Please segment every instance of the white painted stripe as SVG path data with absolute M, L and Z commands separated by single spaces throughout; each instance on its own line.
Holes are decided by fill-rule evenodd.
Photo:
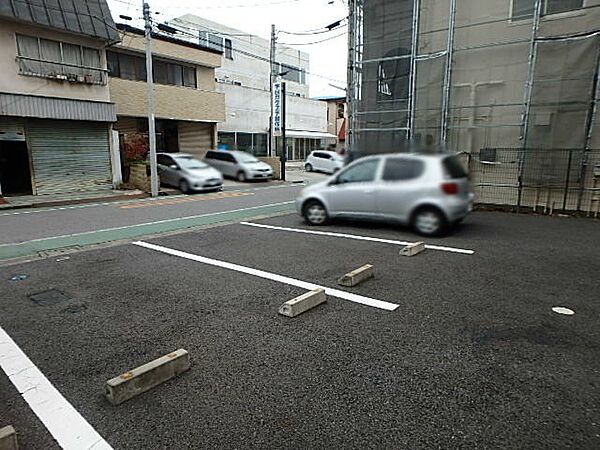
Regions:
M 314 231 L 305 229 L 274 226 L 247 222 L 239 222 L 242 225 L 250 226 L 260 228 L 291 232 L 324 236 L 337 237 L 358 240 L 390 244 L 404 246 L 415 243 L 413 242 L 392 240 L 351 234 L 331 232 Z M 429 245 L 425 244 L 425 248 L 433 250 L 443 251 L 464 254 L 473 254 L 476 253 L 472 250 L 450 247 L 445 246 Z
M 279 206 L 294 203 L 294 201 L 289 201 L 285 202 L 281 202 L 238 209 L 222 211 L 191 216 L 180 217 L 150 222 L 142 223 L 110 228 L 72 234 L 53 236 L 51 236 L 24 241 L 0 244 L 0 248 L 5 247 L 11 247 L 17 245 L 54 239 L 58 239 L 81 236 L 86 235 L 104 232 L 114 231 L 139 227 L 180 221 L 220 215 L 231 213 L 240 212 L 275 206 Z
M 325 289 L 326 294 L 331 296 L 365 305 L 390 311 L 395 310 L 399 305 L 331 288 L 280 275 L 240 265 L 200 256 L 140 241 L 132 243 L 135 245 L 167 254 L 214 266 L 223 268 L 290 285 L 302 288 L 308 290 L 312 290 L 320 288 Z
M 62 448 L 77 450 L 83 449 L 108 450 L 113 449 L 57 390 L 4 330 L 0 326 L 0 366 L 27 403 Z

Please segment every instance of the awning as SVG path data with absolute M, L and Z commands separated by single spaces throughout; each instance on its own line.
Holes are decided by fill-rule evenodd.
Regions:
M 336 135 L 324 132 L 313 131 L 293 130 L 286 130 L 286 137 L 302 138 L 323 139 L 329 139 L 338 140 Z

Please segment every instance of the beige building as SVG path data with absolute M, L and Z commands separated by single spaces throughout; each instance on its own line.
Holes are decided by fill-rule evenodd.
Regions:
M 347 128 L 348 124 L 348 110 L 346 101 L 346 97 L 319 97 L 317 99 L 327 103 L 327 121 L 328 127 L 327 132 L 331 135 L 336 136 L 335 149 L 340 150 L 345 149 Z
M 161 35 L 153 35 L 153 68 L 156 110 L 157 151 L 190 153 L 202 157 L 210 149 L 216 148 L 216 124 L 225 120 L 225 103 L 224 94 L 216 92 L 215 81 L 215 69 L 221 66 L 222 51 Z M 123 139 L 129 133 L 148 131 L 144 35 L 142 30 L 119 24 L 121 42 L 107 51 L 110 96 L 117 109 L 117 120 L 114 127 Z
M 116 118 L 114 104 L 110 102 L 107 80 L 105 47 L 119 39 L 105 0 L 82 0 L 87 4 L 85 9 L 71 10 L 58 4 L 51 6 L 30 0 L 20 0 L 19 5 L 14 2 L 0 2 L 0 133 L 0 195 L 39 195 L 81 191 L 96 191 L 112 189 L 114 181 L 110 148 L 110 125 Z M 88 11 L 96 11 L 102 15 L 93 14 Z

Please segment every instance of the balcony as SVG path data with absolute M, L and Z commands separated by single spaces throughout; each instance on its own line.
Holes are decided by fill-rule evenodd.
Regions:
M 96 85 L 106 85 L 108 79 L 107 70 L 65 63 L 50 61 L 42 59 L 23 56 L 17 56 L 17 60 L 20 74 L 26 76 L 30 76 L 69 82 Z

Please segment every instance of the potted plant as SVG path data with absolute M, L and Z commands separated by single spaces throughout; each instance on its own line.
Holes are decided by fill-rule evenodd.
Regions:
M 127 183 L 129 180 L 132 167 L 141 165 L 146 166 L 149 147 L 147 134 L 143 133 L 129 133 L 124 135 L 123 139 L 121 141 L 121 151 L 123 170 L 123 180 Z

